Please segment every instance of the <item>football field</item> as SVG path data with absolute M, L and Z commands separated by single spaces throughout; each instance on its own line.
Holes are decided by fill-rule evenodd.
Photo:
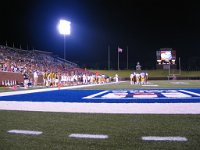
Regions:
M 200 108 L 200 89 L 196 87 L 192 88 L 189 82 L 182 82 L 177 83 L 180 87 L 173 87 L 174 83 L 169 87 L 164 88 L 155 82 L 146 86 L 139 86 L 131 85 L 127 82 L 115 83 L 108 85 L 92 86 L 94 85 L 70 87 L 64 87 L 60 89 L 55 88 L 28 90 L 23 91 L 5 92 L 0 93 L 0 118 L 1 122 L 0 127 L 0 149 L 140 149 L 198 149 L 200 146 Z M 180 84 L 184 86 L 186 83 L 189 88 L 181 87 Z M 109 88 L 104 87 L 109 86 Z

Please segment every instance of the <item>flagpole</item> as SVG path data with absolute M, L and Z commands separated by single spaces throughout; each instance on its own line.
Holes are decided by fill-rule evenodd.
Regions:
M 179 56 L 179 75 L 181 75 L 181 60 Z
M 128 69 L 128 45 L 127 47 L 127 71 Z
M 118 71 L 119 69 L 119 45 L 117 50 L 118 52 Z
M 110 70 L 110 46 L 108 44 L 108 70 Z

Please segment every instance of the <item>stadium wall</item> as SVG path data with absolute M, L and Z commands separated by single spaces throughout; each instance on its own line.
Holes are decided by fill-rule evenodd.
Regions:
M 7 72 L 0 72 L 0 86 L 4 86 L 6 81 L 6 83 L 9 82 L 14 82 L 12 81 L 16 82 L 17 85 L 19 85 L 24 82 L 23 75 L 21 73 Z M 38 83 L 39 85 L 43 83 L 43 79 L 42 75 L 39 75 L 38 79 Z M 30 75 L 30 78 L 33 79 L 33 75 Z

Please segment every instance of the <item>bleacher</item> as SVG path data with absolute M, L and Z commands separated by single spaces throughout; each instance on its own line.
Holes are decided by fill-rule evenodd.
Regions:
M 1 71 L 20 72 L 21 72 L 26 69 L 28 71 L 39 70 L 37 71 L 42 72 L 46 70 L 57 71 L 65 71 L 72 68 L 78 67 L 78 65 L 77 64 L 63 59 L 58 57 L 59 56 L 53 56 L 55 55 L 51 52 L 48 52 L 36 50 L 24 50 L 0 45 L 0 61 L 2 65 Z
M 80 74 L 83 70 L 83 73 L 85 70 L 80 68 L 77 64 L 67 60 L 65 60 L 55 55 L 51 52 L 42 51 L 38 50 L 25 50 L 6 46 L 0 45 L 0 75 L 1 73 L 0 81 L 0 85 L 2 85 L 2 83 L 6 81 L 13 80 L 18 83 L 23 81 L 23 77 L 21 77 L 24 72 L 28 72 L 31 76 L 36 69 L 38 73 L 42 77 L 43 73 L 47 71 L 54 72 L 64 73 L 75 72 Z

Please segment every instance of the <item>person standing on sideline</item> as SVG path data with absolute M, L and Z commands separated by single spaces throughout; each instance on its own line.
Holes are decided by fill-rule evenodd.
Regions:
M 118 74 L 116 74 L 115 77 L 115 81 L 118 82 L 119 81 Z
M 28 87 L 29 80 L 29 76 L 27 71 L 24 71 L 23 75 L 24 81 L 24 88 L 27 89 Z
M 38 74 L 36 69 L 33 74 L 34 80 L 34 86 L 37 86 L 38 80 Z
M 130 83 L 132 86 L 133 82 L 133 78 L 134 76 L 132 72 L 130 75 Z

